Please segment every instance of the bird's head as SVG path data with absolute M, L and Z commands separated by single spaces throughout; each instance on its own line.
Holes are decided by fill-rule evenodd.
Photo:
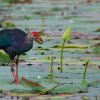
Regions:
M 41 37 L 38 32 L 33 31 L 31 32 L 33 36 L 35 41 L 36 41 L 40 44 L 44 43 L 43 42 L 42 38 Z

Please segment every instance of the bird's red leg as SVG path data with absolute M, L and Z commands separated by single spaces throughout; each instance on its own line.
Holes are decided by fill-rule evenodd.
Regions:
M 19 56 L 17 56 L 16 63 L 16 76 L 18 81 L 19 81 L 18 74 L 18 62 Z
M 17 78 L 13 67 L 13 63 L 11 61 L 11 71 L 15 80 L 15 81 L 17 85 L 19 84 L 19 80 Z

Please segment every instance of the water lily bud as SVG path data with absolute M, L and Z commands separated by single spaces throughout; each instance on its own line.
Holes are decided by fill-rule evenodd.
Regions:
M 65 32 L 64 31 L 63 37 L 62 37 L 64 41 L 66 41 L 70 40 L 71 30 L 70 26 L 68 27 L 67 28 Z

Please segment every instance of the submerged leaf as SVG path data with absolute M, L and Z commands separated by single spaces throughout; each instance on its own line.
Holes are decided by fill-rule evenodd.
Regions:
M 64 33 L 62 38 L 63 38 L 64 41 L 66 41 L 70 40 L 71 29 L 70 26 L 69 26 Z

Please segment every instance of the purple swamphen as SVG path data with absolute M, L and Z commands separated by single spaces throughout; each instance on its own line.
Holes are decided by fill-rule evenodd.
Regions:
M 39 34 L 37 33 L 39 32 L 33 32 L 35 31 L 28 33 L 30 34 L 27 34 L 23 31 L 19 29 L 15 28 L 13 29 L 4 29 L 0 31 L 0 49 L 2 49 L 10 56 L 11 62 L 11 66 L 10 64 L 11 68 L 11 71 L 15 80 L 16 84 L 19 84 L 18 73 L 18 61 L 19 57 L 21 54 L 26 52 L 30 50 L 33 46 L 33 41 L 37 41 L 40 45 L 43 41 Z M 13 61 L 15 57 L 16 56 L 17 56 L 16 63 L 16 74 L 13 67 L 14 65 Z

